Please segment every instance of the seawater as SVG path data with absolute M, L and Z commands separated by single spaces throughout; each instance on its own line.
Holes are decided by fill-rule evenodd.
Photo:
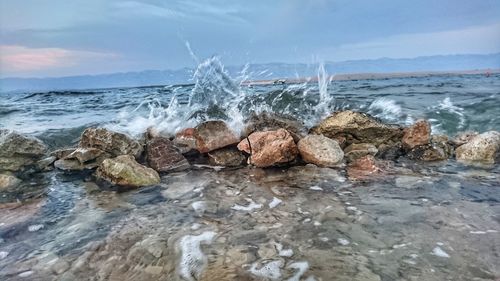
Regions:
M 498 280 L 500 259 L 500 174 L 498 166 L 488 169 L 465 166 L 452 160 L 433 163 L 418 163 L 402 159 L 392 164 L 389 175 L 360 182 L 348 180 L 343 169 L 326 169 L 309 165 L 295 167 L 262 169 L 247 167 L 236 170 L 217 170 L 195 166 L 191 170 L 163 175 L 160 185 L 123 192 L 104 190 L 88 179 L 88 175 L 51 171 L 30 183 L 41 191 L 41 196 L 15 208 L 0 207 L 0 280 L 329 280 Z M 312 126 L 331 111 L 345 109 L 367 112 L 387 122 L 408 125 L 421 118 L 431 120 L 434 133 L 454 134 L 468 130 L 500 130 L 500 76 L 463 75 L 332 82 L 320 67 L 318 81 L 291 85 L 247 85 L 244 78 L 230 78 L 216 58 L 201 63 L 192 85 L 48 92 L 0 93 L 0 126 L 40 137 L 53 148 L 75 144 L 84 128 L 91 126 L 102 126 L 139 136 L 152 125 L 168 134 L 208 119 L 224 119 L 237 131 L 252 112 L 269 111 L 288 114 Z

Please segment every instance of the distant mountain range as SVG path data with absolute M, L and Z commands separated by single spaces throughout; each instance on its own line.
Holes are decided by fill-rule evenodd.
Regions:
M 88 75 L 51 78 L 6 78 L 0 79 L 0 91 L 35 91 L 81 89 L 161 85 L 193 83 L 192 78 L 194 69 L 184 68 L 176 70 L 151 70 L 136 72 L 117 73 L 97 75 Z M 328 74 L 403 72 L 471 70 L 484 69 L 500 69 L 500 53 L 483 55 L 454 55 L 432 56 L 403 59 L 382 58 L 371 60 L 356 60 L 337 62 L 325 62 L 325 68 Z M 295 78 L 317 76 L 318 64 L 310 64 L 268 63 L 266 64 L 251 64 L 247 66 L 246 71 L 249 80 L 268 80 L 282 78 Z M 237 77 L 241 71 L 243 66 L 230 66 L 226 68 L 231 75 Z

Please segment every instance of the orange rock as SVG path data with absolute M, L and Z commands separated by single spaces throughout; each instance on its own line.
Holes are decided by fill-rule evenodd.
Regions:
M 295 159 L 299 152 L 291 134 L 287 130 L 281 129 L 277 129 L 279 130 L 271 131 L 257 132 L 253 133 L 243 140 L 238 145 L 238 149 L 252 155 L 249 158 L 248 162 L 258 167 L 268 167 L 276 164 L 289 162 Z
M 406 150 L 410 150 L 418 146 L 423 145 L 429 144 L 430 141 L 431 127 L 429 122 L 425 120 L 419 120 L 414 124 L 410 127 L 406 129 L 402 139 L 403 146 Z

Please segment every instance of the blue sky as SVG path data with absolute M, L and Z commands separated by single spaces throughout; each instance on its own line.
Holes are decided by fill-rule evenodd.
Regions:
M 335 61 L 389 57 L 395 58 L 450 54 L 480 54 L 500 52 L 500 0 L 424 0 L 414 1 L 392 0 L 313 0 L 309 1 L 289 0 L 264 0 L 242 1 L 216 0 L 162 0 L 0 0 L 0 76 L 41 77 L 133 71 L 149 69 L 175 69 L 183 67 L 192 67 L 196 64 L 185 45 L 187 41 L 196 55 L 201 58 L 219 54 L 225 64 L 233 65 L 270 62 L 297 62 L 314 63 L 322 60 Z

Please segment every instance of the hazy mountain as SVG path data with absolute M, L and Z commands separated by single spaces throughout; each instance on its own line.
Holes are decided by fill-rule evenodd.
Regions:
M 33 91 L 67 89 L 79 89 L 140 86 L 175 84 L 194 83 L 191 79 L 194 69 L 185 68 L 177 70 L 150 70 L 138 72 L 117 73 L 100 75 L 90 75 L 49 78 L 6 78 L 0 79 L 0 91 Z M 484 55 L 454 55 L 419 57 L 408 59 L 398 59 L 384 58 L 372 60 L 357 60 L 338 62 L 325 62 L 325 69 L 330 74 L 360 73 L 404 72 L 427 71 L 445 71 L 487 69 L 500 69 L 500 53 Z M 318 64 L 303 64 L 269 63 L 267 64 L 249 64 L 246 71 L 249 78 L 253 80 L 313 76 L 317 74 Z M 238 76 L 244 67 L 240 66 L 230 66 L 226 69 L 234 76 Z

